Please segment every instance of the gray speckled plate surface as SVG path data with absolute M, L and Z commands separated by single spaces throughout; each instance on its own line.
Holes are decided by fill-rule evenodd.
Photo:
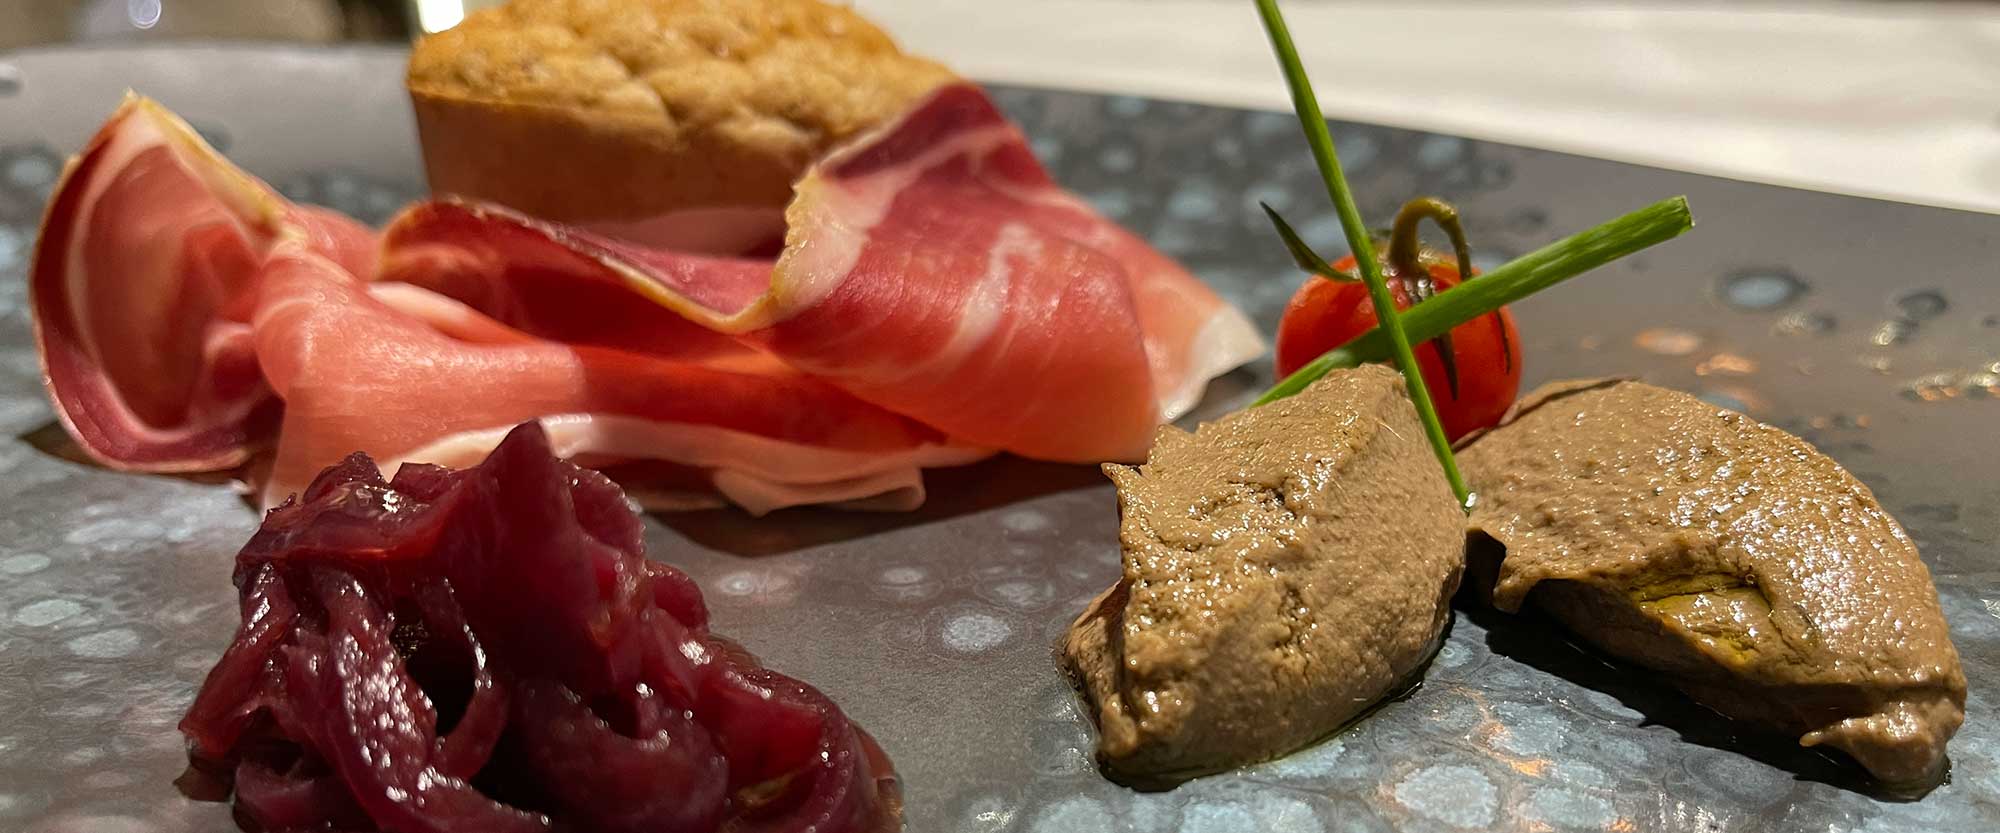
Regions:
M 2000 636 L 2000 219 L 1732 182 L 1433 135 L 1342 123 L 1335 131 L 1367 216 L 1384 221 L 1403 197 L 1432 192 L 1459 202 L 1477 249 L 1492 262 L 1669 194 L 1689 194 L 1701 225 L 1686 237 L 1518 306 L 1530 383 L 1563 376 L 1629 374 L 1694 391 L 1805 435 L 1863 477 L 1906 524 L 1932 568 L 1972 685 L 1966 726 L 1952 745 L 1953 779 L 1919 802 L 1884 802 L 1854 789 L 1847 768 L 1766 737 L 1741 737 L 1649 676 L 1597 662 L 1539 622 L 1463 613 L 1422 688 L 1337 738 L 1273 764 L 1142 795 L 1104 781 L 1090 765 L 1091 729 L 1053 663 L 1051 645 L 1072 615 L 1117 573 L 1111 490 L 1090 469 L 1001 461 L 934 475 L 932 505 L 907 517 L 792 511 L 758 522 L 728 511 L 659 517 L 649 524 L 652 555 L 686 567 L 705 587 L 719 630 L 830 694 L 881 740 L 905 776 L 910 830 L 1061 833 L 1109 830 L 1216 832 L 1261 830 L 1990 831 L 2000 827 L 2000 728 L 1993 701 Z M 171 785 L 184 760 L 174 723 L 235 625 L 229 560 L 256 520 L 225 486 L 101 471 L 65 459 L 38 382 L 21 275 L 41 204 L 61 163 L 133 85 L 186 115 L 240 163 L 293 195 L 378 221 L 421 188 L 415 142 L 392 50 L 149 49 L 29 53 L 0 59 L 0 830 L 230 830 L 226 807 L 184 800 Z M 1061 180 L 1174 254 L 1270 327 L 1298 279 L 1254 205 L 1268 200 L 1328 251 L 1340 237 L 1290 116 L 1068 93 L 999 90 Z M 1263 363 L 1219 381 L 1207 412 L 1238 405 L 1270 377 Z

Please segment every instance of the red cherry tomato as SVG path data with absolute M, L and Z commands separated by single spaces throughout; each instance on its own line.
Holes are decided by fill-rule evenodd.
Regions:
M 1450 334 L 1458 379 L 1457 395 L 1453 394 L 1435 341 L 1413 345 L 1413 350 L 1447 435 L 1454 441 L 1475 430 L 1497 424 L 1517 395 L 1521 374 L 1518 333 L 1510 311 L 1503 307 L 1495 313 L 1481 316 L 1456 327 Z M 1288 305 L 1279 326 L 1276 349 L 1277 374 L 1282 378 L 1324 353 L 1371 331 L 1378 322 L 1365 284 L 1313 277 L 1300 287 Z M 1446 263 L 1429 263 L 1428 270 L 1436 292 L 1442 292 L 1459 283 L 1458 269 Z M 1385 274 L 1398 310 L 1411 306 L 1407 282 L 1392 274 Z M 1357 264 L 1351 255 L 1334 264 L 1337 270 L 1352 274 Z

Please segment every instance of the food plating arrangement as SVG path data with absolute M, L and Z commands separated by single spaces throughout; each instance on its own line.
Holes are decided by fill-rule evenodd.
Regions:
M 1185 797 L 1333 754 L 1391 711 L 1417 703 L 1469 617 L 1498 657 L 1509 632 L 1572 643 L 1575 656 L 1749 744 L 1819 761 L 1808 776 L 1890 807 L 1918 808 L 1951 778 L 1992 778 L 1984 741 L 1970 772 L 1947 754 L 1968 713 L 1968 665 L 1989 665 L 1993 621 L 1966 632 L 1910 533 L 1860 475 L 1748 402 L 1644 382 L 1641 367 L 1564 380 L 1539 374 L 1534 316 L 1561 315 L 1564 282 L 1698 242 L 1689 199 L 1662 192 L 1505 256 L 1478 246 L 1486 217 L 1426 191 L 1359 196 L 1276 1 L 1255 2 L 1297 117 L 1260 116 L 1296 188 L 1196 206 L 1256 231 L 1289 298 L 1274 321 L 1183 262 L 1200 241 L 1161 242 L 1126 225 L 1132 206 L 1065 189 L 1051 155 L 988 89 L 898 47 L 854 10 L 817 0 L 513 0 L 415 44 L 404 81 L 432 193 L 362 220 L 254 176 L 143 88 L 127 96 L 48 184 L 24 279 L 34 348 L 54 423 L 37 442 L 70 465 L 234 484 L 261 521 L 233 561 L 234 616 L 219 607 L 189 624 L 228 639 L 176 716 L 187 768 L 175 784 L 132 784 L 227 807 L 251 831 L 1006 831 L 1338 829 L 1338 792 L 1403 808 L 1352 829 L 1760 829 L 1749 816 L 1697 827 L 1663 803 L 1632 814 L 1599 779 L 1558 807 L 1540 793 L 1501 797 L 1476 765 L 1355 773 L 1359 787 L 1283 787 L 1284 806 L 1230 798 L 1238 822 L 1209 820 Z M 996 609 L 1054 614 L 1036 667 L 969 687 L 1027 705 L 1026 678 L 1060 693 L 990 719 L 1054 708 L 1083 731 L 1072 779 L 1130 806 L 933 793 L 926 739 L 898 724 L 944 685 L 870 645 L 926 614 L 897 608 L 952 562 L 1019 580 Z M 793 643 L 727 638 L 759 615 L 730 597 L 779 592 L 842 553 L 802 550 L 789 579 L 728 555 L 749 584 L 722 583 L 666 525 L 707 546 L 719 534 L 773 541 L 819 523 L 846 541 L 1013 502 L 991 473 L 1006 466 L 1059 491 L 1097 489 L 1088 509 L 1116 539 L 1025 567 L 1009 537 L 1054 525 L 1042 516 L 924 547 L 886 595 L 842 602 L 887 611 L 882 629 L 852 627 L 843 607 L 793 625 Z M 952 620 L 967 653 L 1030 630 L 1008 612 Z M 1539 780 L 1563 762 L 1551 746 L 1508 765 Z M 1095 595 L 1037 589 L 1051 568 L 1089 584 Z M 822 653 L 853 669 L 808 671 L 790 658 Z M 1477 675 L 1452 683 L 1491 721 Z M 1148 796 L 1178 794 L 1171 816 L 1147 816 Z M 1611 332 L 1641 345 L 1696 333 Z M 28 576 L 48 565 L 7 558 L 0 570 Z M 879 704 L 847 691 L 902 691 Z

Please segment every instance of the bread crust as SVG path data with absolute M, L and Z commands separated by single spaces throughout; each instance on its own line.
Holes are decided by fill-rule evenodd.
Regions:
M 850 9 L 814 0 L 518 0 L 472 13 L 458 27 L 424 38 L 413 51 L 407 77 L 432 190 L 501 203 L 541 217 L 566 222 L 636 221 L 691 208 L 781 208 L 802 171 L 835 144 L 893 117 L 954 75 L 934 62 L 902 53 L 888 36 Z

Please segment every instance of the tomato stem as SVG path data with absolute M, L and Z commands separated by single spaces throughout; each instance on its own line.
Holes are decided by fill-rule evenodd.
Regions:
M 1418 233 L 1419 224 L 1427 218 L 1445 231 L 1453 247 L 1460 283 L 1473 277 L 1468 243 L 1455 208 L 1443 200 L 1433 197 L 1419 197 L 1408 201 L 1399 210 L 1392 226 L 1387 259 L 1403 282 L 1413 305 L 1428 299 L 1436 292 L 1430 271 L 1423 261 L 1423 250 Z M 1460 385 L 1451 333 L 1447 332 L 1428 342 L 1436 352 L 1445 373 L 1452 400 L 1460 397 Z M 1504 327 L 1499 328 L 1502 352 L 1508 372 L 1512 371 L 1512 352 Z
M 1342 172 L 1328 126 L 1315 97 L 1290 34 L 1274 0 L 1257 0 L 1258 9 L 1292 95 L 1295 110 L 1372 300 L 1379 324 L 1376 331 L 1386 332 L 1394 357 L 1406 381 L 1406 387 L 1445 475 L 1461 506 L 1469 506 L 1470 496 L 1403 327 L 1365 226 Z
M 1387 260 L 1400 273 L 1412 276 L 1429 274 L 1421 262 L 1421 244 L 1418 234 L 1418 226 L 1425 219 L 1431 220 L 1445 232 L 1452 245 L 1461 280 L 1470 280 L 1472 270 L 1468 243 L 1458 214 L 1453 206 L 1436 197 L 1419 197 L 1406 202 L 1399 211 L 1392 225 Z
M 1674 196 L 1521 256 L 1474 281 L 1466 281 L 1397 316 L 1410 338 L 1425 340 L 1595 268 L 1680 235 L 1694 226 L 1686 198 Z M 1260 405 L 1293 395 L 1332 370 L 1390 358 L 1392 347 L 1379 327 L 1321 355 L 1282 380 L 1252 404 Z

